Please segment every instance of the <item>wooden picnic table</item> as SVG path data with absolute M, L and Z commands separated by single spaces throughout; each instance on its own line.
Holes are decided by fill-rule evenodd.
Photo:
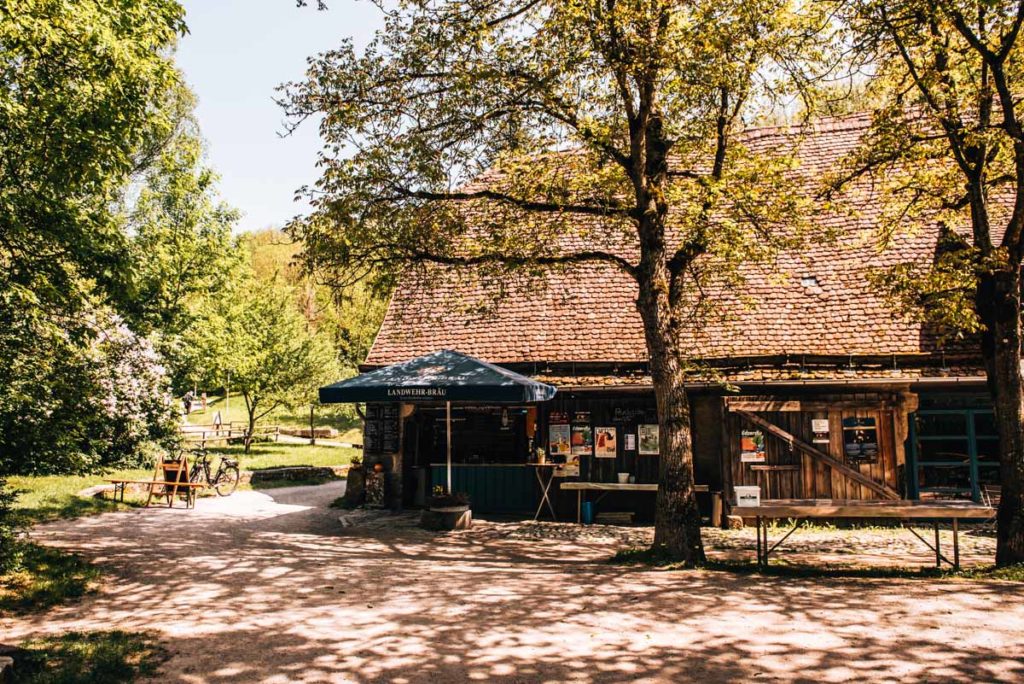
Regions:
M 577 523 L 581 523 L 581 510 L 584 492 L 589 491 L 602 492 L 595 501 L 595 504 L 611 492 L 622 491 L 657 492 L 658 484 L 634 483 L 617 483 L 572 481 L 561 483 L 560 488 L 564 490 L 575 490 L 577 494 Z M 694 485 L 694 492 L 710 492 L 708 485 Z
M 935 552 L 936 568 L 940 568 L 943 560 L 957 570 L 960 566 L 959 551 L 959 521 L 963 519 L 987 520 L 993 517 L 997 511 L 993 507 L 966 501 L 942 501 L 886 500 L 872 501 L 819 499 L 811 500 L 765 500 L 758 506 L 734 506 L 733 514 L 748 518 L 755 518 L 757 530 L 757 562 L 760 567 L 767 567 L 770 553 L 780 546 L 805 521 L 811 519 L 896 519 L 930 549 Z M 946 520 L 952 521 L 953 539 L 953 561 L 948 560 L 941 552 L 939 532 L 939 523 Z M 768 540 L 768 521 L 774 519 L 794 519 L 794 525 L 784 536 L 771 546 Z M 914 520 L 931 522 L 934 528 L 934 546 L 909 525 Z

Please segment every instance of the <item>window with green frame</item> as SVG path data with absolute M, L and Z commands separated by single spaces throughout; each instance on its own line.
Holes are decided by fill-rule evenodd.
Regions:
M 912 466 L 909 473 L 911 494 L 914 498 L 959 498 L 980 500 L 982 486 L 999 483 L 998 442 L 992 409 L 986 407 L 983 399 L 977 398 L 941 401 L 933 398 L 928 402 L 922 396 L 922 408 L 911 418 L 910 435 Z

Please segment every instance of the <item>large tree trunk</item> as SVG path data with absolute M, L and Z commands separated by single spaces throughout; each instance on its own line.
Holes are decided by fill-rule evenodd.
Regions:
M 664 307 L 663 293 L 659 288 L 641 282 L 638 306 L 643 320 L 659 420 L 660 452 L 659 485 L 656 502 L 654 548 L 693 567 L 706 561 L 700 532 L 700 517 L 694 491 L 694 478 L 692 440 L 688 399 L 684 387 L 685 370 L 679 357 Z
M 1024 381 L 1022 377 L 1021 275 L 1019 268 L 983 276 L 978 286 L 977 307 L 985 327 L 982 344 L 989 389 L 993 399 L 996 423 L 1000 444 L 1001 499 L 997 516 L 997 540 L 996 563 L 1000 566 L 1024 562 Z

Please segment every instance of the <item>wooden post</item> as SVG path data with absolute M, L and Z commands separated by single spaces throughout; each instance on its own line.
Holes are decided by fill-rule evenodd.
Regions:
M 450 495 L 452 492 L 452 456 L 451 417 L 451 402 L 446 400 L 446 445 L 447 491 Z
M 314 417 L 315 405 L 310 403 L 310 416 L 309 420 L 310 430 L 310 445 L 315 445 L 316 441 L 315 438 Z

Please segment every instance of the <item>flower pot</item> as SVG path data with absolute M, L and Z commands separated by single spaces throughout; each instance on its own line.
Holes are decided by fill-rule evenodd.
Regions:
M 630 473 L 621 473 L 621 472 L 617 474 L 619 484 L 625 484 L 629 483 Z
M 421 527 L 432 530 L 447 531 L 469 529 L 472 524 L 472 514 L 469 505 L 462 505 L 458 506 L 446 506 L 426 509 L 422 514 L 420 523 Z

